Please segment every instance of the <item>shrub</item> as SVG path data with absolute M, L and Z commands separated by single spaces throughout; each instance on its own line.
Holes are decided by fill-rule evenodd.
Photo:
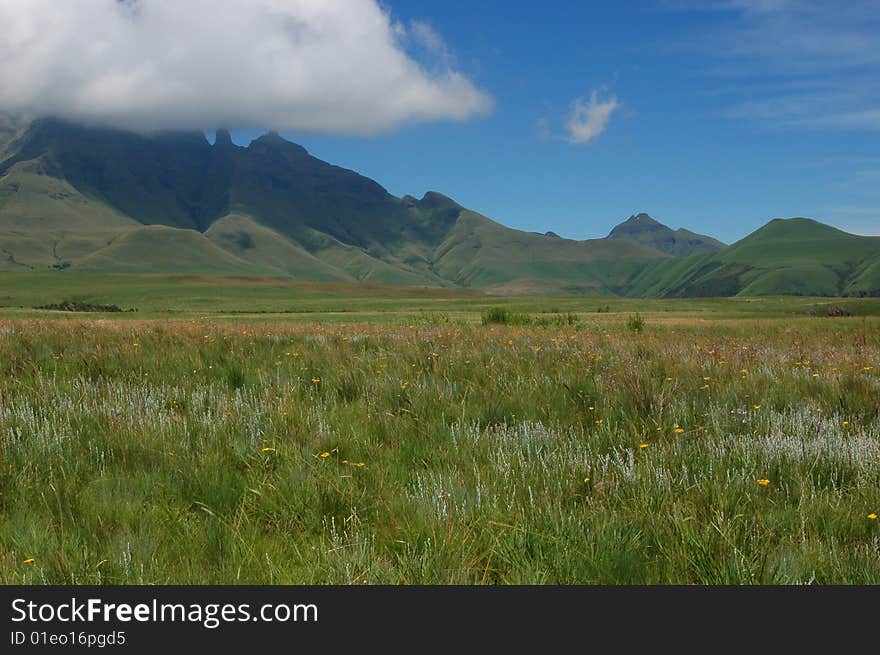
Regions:
M 639 333 L 643 331 L 645 327 L 645 323 L 643 318 L 637 313 L 634 315 L 629 317 L 626 324 L 628 330 L 634 333 Z

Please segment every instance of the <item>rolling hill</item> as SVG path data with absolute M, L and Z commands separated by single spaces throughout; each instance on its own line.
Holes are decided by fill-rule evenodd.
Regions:
M 632 281 L 627 291 L 630 295 L 660 297 L 791 295 L 840 296 L 880 296 L 880 238 L 853 235 L 810 219 L 795 218 L 791 219 L 775 219 L 743 239 L 717 253 L 646 266 Z
M 371 179 L 317 159 L 300 146 L 269 132 L 242 148 L 221 129 L 212 145 L 202 133 L 177 133 L 148 136 L 45 119 L 28 125 L 0 116 L 0 270 L 55 270 L 267 276 L 302 281 L 364 282 L 431 287 L 466 287 L 497 293 L 578 293 L 676 297 L 743 294 L 880 295 L 880 239 L 851 235 L 807 219 L 775 221 L 731 246 L 684 229 L 673 230 L 644 214 L 636 214 L 613 229 L 607 238 L 580 241 L 508 228 L 436 192 L 398 198 Z

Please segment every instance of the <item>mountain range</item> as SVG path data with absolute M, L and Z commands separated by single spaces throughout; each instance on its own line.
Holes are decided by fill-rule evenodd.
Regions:
M 402 285 L 479 288 L 494 293 L 579 293 L 666 297 L 786 294 L 823 295 L 880 295 L 880 238 L 852 235 L 808 219 L 775 220 L 730 247 L 715 239 L 683 229 L 674 230 L 640 212 L 613 229 L 607 238 L 580 241 L 511 229 L 432 191 L 419 198 L 393 196 L 374 180 L 314 158 L 302 147 L 269 132 L 243 148 L 233 143 L 228 132 L 219 129 L 213 144 L 200 132 L 148 136 L 45 119 L 28 124 L 0 116 L 0 270 L 58 270 L 270 276 L 308 281 L 364 281 Z

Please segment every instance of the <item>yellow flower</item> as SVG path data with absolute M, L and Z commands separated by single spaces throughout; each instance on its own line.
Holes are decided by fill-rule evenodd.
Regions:
M 755 404 L 757 405 L 753 405 L 753 409 L 756 410 L 760 410 L 761 406 L 760 404 Z
M 408 381 L 406 381 L 401 384 L 401 388 L 402 390 L 406 390 L 410 384 L 410 382 Z
M 812 373 L 812 378 L 814 378 L 815 379 L 820 377 L 818 373 L 814 373 L 813 375 Z
M 599 419 L 595 421 L 596 425 L 601 425 L 603 423 L 603 419 Z
M 768 479 L 757 479 L 757 484 L 762 487 L 766 487 L 770 485 L 770 480 Z
M 704 375 L 703 380 L 706 381 L 710 381 L 711 379 L 711 377 L 705 377 Z
M 870 520 L 877 520 L 878 516 L 876 513 L 871 513 L 867 515 L 867 518 Z
M 676 427 L 674 430 L 674 431 L 676 434 L 680 434 L 685 432 L 685 429 L 684 429 L 680 427 Z
M 585 477 L 583 481 L 585 484 L 590 482 L 590 477 Z
M 844 426 L 848 426 L 849 425 L 849 421 L 843 421 L 842 425 Z
M 274 452 L 275 448 L 265 447 L 263 449 L 262 447 L 262 452 L 266 453 L 267 452 Z
M 324 452 L 320 454 L 320 457 L 323 459 L 329 458 L 330 457 L 330 453 L 328 452 Z
M 315 377 L 311 379 L 311 382 L 314 384 L 319 384 L 321 381 L 321 379 L 317 377 Z
M 864 366 L 863 369 L 865 372 L 873 370 L 873 367 L 871 366 Z
M 640 450 L 641 449 L 646 449 L 650 447 L 650 444 L 646 443 L 643 443 L 639 445 Z
M 673 381 L 673 378 L 672 377 L 668 377 L 667 376 L 666 381 Z
M 349 464 L 349 461 L 348 460 L 342 460 L 341 464 L 347 464 L 345 465 Z
M 360 468 L 365 466 L 365 463 L 363 462 L 357 462 L 355 465 L 355 466 Z
M 28 565 L 34 564 L 35 563 L 35 559 L 33 558 L 28 558 L 23 561 L 23 564 Z

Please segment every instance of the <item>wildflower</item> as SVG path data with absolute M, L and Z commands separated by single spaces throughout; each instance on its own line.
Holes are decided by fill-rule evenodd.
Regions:
M 273 448 L 267 447 L 263 447 L 261 451 L 265 453 L 269 452 L 273 452 L 276 450 Z
M 877 514 L 872 512 L 873 513 L 868 514 L 867 517 L 870 520 L 877 520 L 878 516 Z
M 586 484 L 590 482 L 590 477 L 585 477 L 583 481 Z
M 408 381 L 406 381 L 401 384 L 401 388 L 402 390 L 406 390 L 410 384 L 410 382 Z
M 685 432 L 685 429 L 684 429 L 680 427 L 676 427 L 674 430 L 674 431 L 676 434 L 680 434 Z
M 762 487 L 768 487 L 770 484 L 770 480 L 768 479 L 757 479 L 757 484 Z
M 324 452 L 320 454 L 320 457 L 323 459 L 329 458 L 331 454 L 328 452 Z
M 849 425 L 849 421 L 844 420 L 842 424 L 844 427 Z
M 639 445 L 640 450 L 641 449 L 646 449 L 650 447 L 650 444 L 646 443 L 643 443 Z
M 365 466 L 365 463 L 363 462 L 358 462 L 354 465 L 357 467 L 361 468 Z
M 342 462 L 341 463 L 345 465 L 349 464 L 349 461 L 347 460 L 342 460 Z
M 321 381 L 321 379 L 317 377 L 315 377 L 311 379 L 311 382 L 314 384 L 319 384 Z
M 866 372 L 873 370 L 873 367 L 871 366 L 864 366 L 863 369 Z
M 668 377 L 667 376 L 666 381 L 673 381 L 673 378 L 672 377 Z
M 812 373 L 812 378 L 814 378 L 815 379 L 820 377 L 818 373 L 814 373 L 813 375 Z
M 711 379 L 711 377 L 704 376 L 703 379 L 705 381 L 710 381 Z
M 753 405 L 753 407 L 754 410 L 759 410 L 761 409 L 761 405 L 760 404 L 757 404 Z
M 602 419 L 598 419 L 595 421 L 596 425 L 600 425 L 605 421 Z
M 34 564 L 35 562 L 35 558 L 31 558 L 33 557 L 29 558 L 28 558 L 23 561 L 23 564 L 28 565 Z

